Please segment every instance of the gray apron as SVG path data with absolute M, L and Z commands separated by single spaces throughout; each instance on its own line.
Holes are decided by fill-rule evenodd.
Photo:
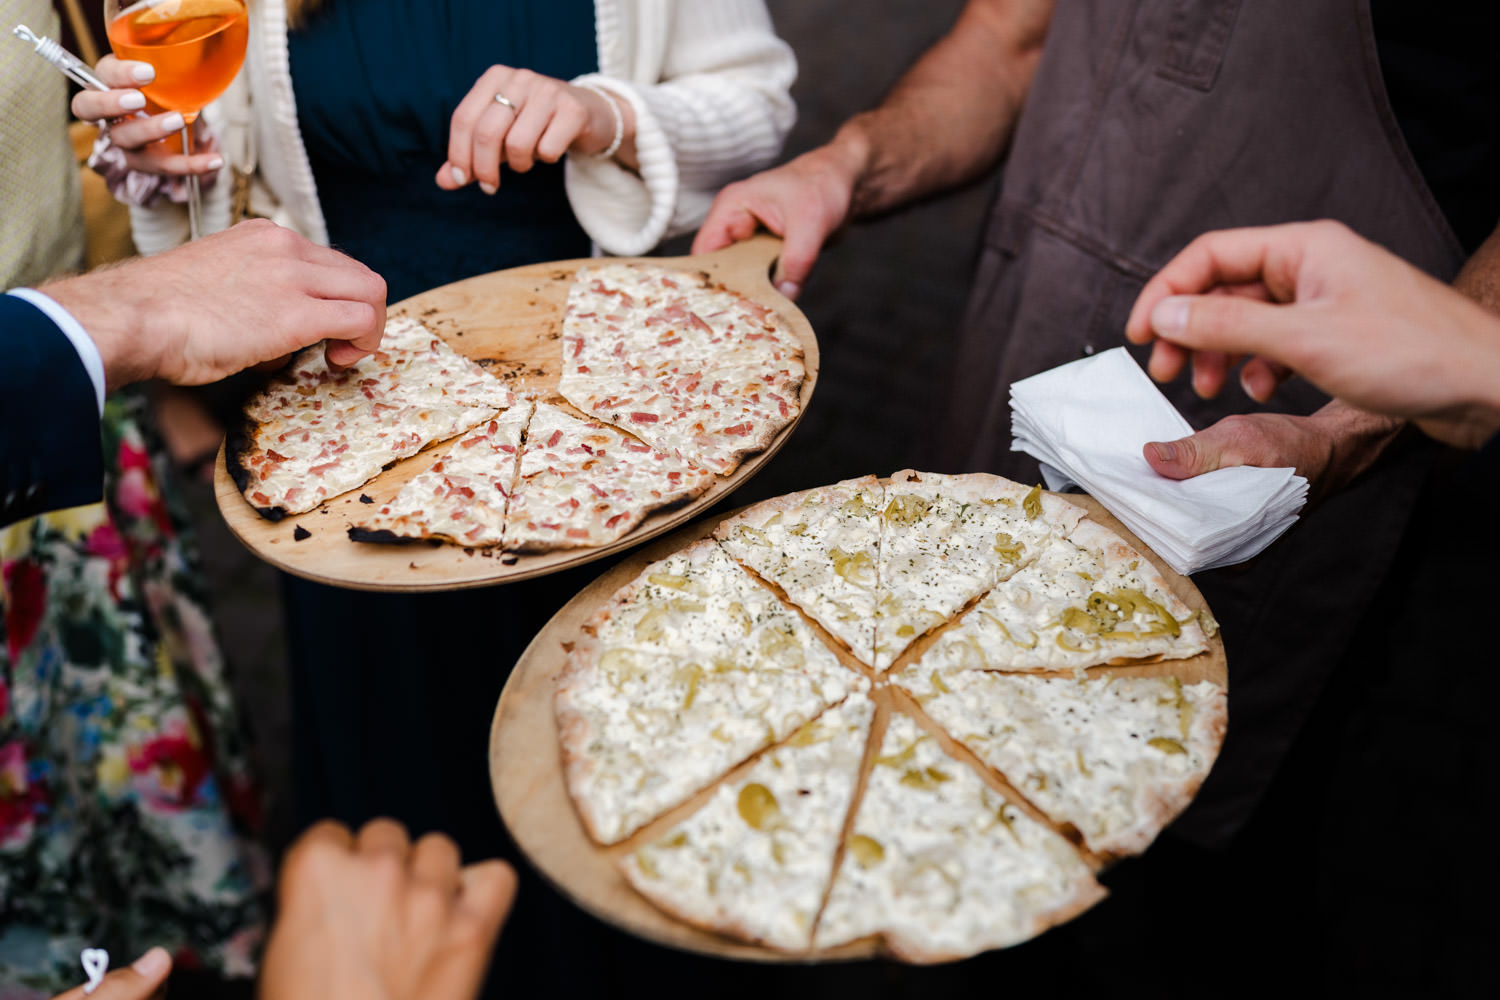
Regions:
M 1445 281 L 1457 272 L 1464 255 L 1406 148 L 1384 92 L 1366 0 L 1059 0 L 988 227 L 965 324 L 936 467 L 953 471 L 990 470 L 1028 482 L 1039 479 L 1035 460 L 1009 451 L 1009 383 L 1123 342 L 1123 325 L 1141 285 L 1192 238 L 1211 229 L 1333 217 Z M 1223 754 L 1194 804 L 1173 831 L 1202 845 L 1223 844 L 1247 818 L 1347 646 L 1396 549 L 1433 451 L 1411 437 L 1403 440 L 1352 487 L 1325 503 L 1256 561 L 1195 577 L 1222 625 L 1230 671 L 1230 727 Z M 1256 407 L 1235 384 L 1214 401 L 1200 400 L 1182 378 L 1164 391 L 1195 428 Z M 1296 380 L 1280 388 L 1268 410 L 1309 414 L 1327 400 L 1311 386 Z

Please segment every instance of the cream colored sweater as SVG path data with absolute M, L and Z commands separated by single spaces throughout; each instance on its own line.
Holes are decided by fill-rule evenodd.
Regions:
M 643 255 L 668 236 L 697 227 L 719 187 L 768 164 L 776 157 L 796 115 L 789 91 L 797 69 L 791 49 L 775 35 L 763 0 L 594 0 L 599 71 L 575 82 L 595 82 L 628 100 L 635 110 L 639 175 L 611 160 L 571 155 L 565 161 L 566 189 L 574 212 L 587 233 L 605 253 Z M 203 112 L 226 156 L 225 174 L 204 196 L 204 230 L 211 233 L 230 225 L 230 167 L 253 176 L 251 209 L 326 245 L 328 237 L 313 174 L 298 124 L 289 64 L 285 0 L 257 0 L 250 4 L 250 39 L 245 68 L 225 95 Z M 132 208 L 133 237 L 142 253 L 154 253 L 187 240 L 186 208 L 163 201 L 157 208 Z

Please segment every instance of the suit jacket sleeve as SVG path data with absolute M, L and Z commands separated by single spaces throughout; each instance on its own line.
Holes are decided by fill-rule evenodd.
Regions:
M 94 502 L 101 498 L 103 485 L 102 454 L 97 404 L 93 382 L 68 337 L 39 309 L 19 297 L 0 295 L 0 527 L 42 512 Z

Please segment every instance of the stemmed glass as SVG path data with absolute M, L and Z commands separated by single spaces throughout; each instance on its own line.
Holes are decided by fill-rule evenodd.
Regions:
M 141 88 L 152 102 L 165 110 L 180 112 L 183 118 L 182 145 L 184 154 L 193 154 L 192 129 L 201 109 L 225 91 L 243 65 L 249 24 L 244 0 L 104 0 L 104 12 L 111 49 L 119 59 L 146 61 L 156 69 L 155 81 Z M 200 237 L 200 194 L 197 174 L 188 174 L 187 180 L 190 238 Z

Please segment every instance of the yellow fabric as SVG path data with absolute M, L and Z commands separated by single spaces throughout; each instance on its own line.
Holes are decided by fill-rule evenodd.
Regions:
M 60 25 L 50 0 L 0 0 L 0 80 L 0 201 L 0 289 L 35 284 L 57 273 L 77 269 L 82 265 L 84 236 L 78 171 L 67 135 L 68 113 L 67 79 L 8 33 L 14 25 L 24 23 L 37 33 L 56 38 Z

